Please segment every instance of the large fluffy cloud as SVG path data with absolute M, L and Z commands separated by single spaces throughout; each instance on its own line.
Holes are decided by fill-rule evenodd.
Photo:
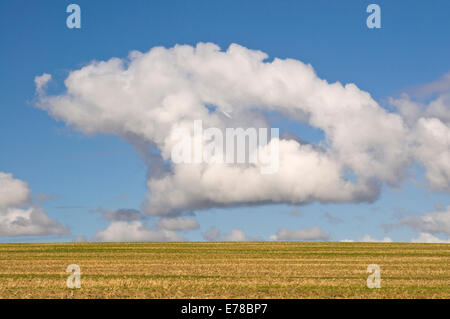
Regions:
M 289 140 L 273 138 L 267 147 L 279 140 L 279 170 L 273 174 L 261 175 L 259 163 L 247 165 L 198 163 L 194 164 L 177 164 L 172 161 L 168 171 L 153 168 L 148 180 L 149 193 L 146 208 L 147 213 L 155 215 L 171 215 L 185 211 L 218 206 L 267 203 L 348 202 L 373 201 L 379 193 L 380 181 L 396 185 L 405 175 L 404 169 L 415 159 L 424 161 L 431 184 L 441 190 L 449 190 L 447 163 L 448 127 L 428 118 L 417 125 L 415 138 L 421 140 L 418 147 L 412 147 L 411 129 L 398 114 L 386 112 L 366 93 L 353 84 L 330 83 L 318 77 L 311 66 L 292 59 L 268 61 L 265 53 L 233 44 L 225 51 L 210 43 L 200 43 L 196 46 L 180 45 L 170 48 L 155 47 L 146 53 L 132 52 L 127 59 L 113 58 L 107 61 L 93 62 L 78 70 L 72 71 L 65 81 L 67 92 L 56 96 L 48 96 L 42 91 L 50 76 L 38 77 L 36 81 L 39 98 L 38 106 L 53 116 L 87 133 L 109 133 L 118 135 L 127 140 L 145 157 L 155 157 L 155 153 L 144 150 L 153 146 L 161 156 L 159 163 L 170 162 L 174 143 L 174 132 L 182 127 L 192 133 L 194 120 L 202 120 L 204 127 L 228 128 L 269 127 L 263 112 L 278 112 L 294 120 L 304 122 L 323 131 L 327 139 L 319 145 L 309 145 L 294 139 Z M 439 152 L 438 158 L 429 157 L 433 150 Z M 354 175 L 355 179 L 346 178 L 348 172 Z
M 60 223 L 50 218 L 41 207 L 33 206 L 23 207 L 28 204 L 30 194 L 30 190 L 26 182 L 14 178 L 12 174 L 0 172 L 0 237 L 13 236 L 30 236 L 53 235 L 58 235 L 67 234 L 68 230 Z

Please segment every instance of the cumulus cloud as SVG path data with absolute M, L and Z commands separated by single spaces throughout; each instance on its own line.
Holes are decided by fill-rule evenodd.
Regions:
M 393 242 L 393 240 L 389 237 L 385 237 L 382 239 L 378 239 L 374 238 L 367 234 L 362 237 L 356 240 L 346 239 L 340 241 L 343 242 Z
M 445 124 L 440 120 L 436 118 L 421 118 L 417 123 L 415 133 L 417 144 L 416 148 L 414 150 L 417 158 L 420 159 L 426 169 L 426 176 L 431 188 L 438 191 L 448 191 L 450 187 L 450 124 Z
M 0 237 L 15 236 L 32 236 L 55 235 L 61 235 L 68 234 L 68 230 L 60 223 L 50 218 L 41 207 L 31 207 L 26 209 L 10 208 L 5 211 L 0 211 Z
M 30 193 L 31 193 L 27 183 L 18 179 L 14 178 L 12 174 L 0 172 L 0 237 L 15 236 L 32 236 L 55 235 L 61 235 L 69 233 L 68 229 L 60 223 L 50 218 L 45 212 L 43 208 L 37 206 L 23 207 L 28 204 Z
M 426 104 L 419 101 L 412 100 L 408 94 L 403 94 L 398 98 L 390 98 L 390 104 L 397 108 L 399 112 L 403 117 L 408 124 L 412 126 L 421 118 L 434 118 L 438 119 L 444 123 L 450 123 L 450 94 L 443 94 Z
M 175 218 L 162 218 L 158 223 L 159 228 L 168 230 L 177 231 L 185 231 L 189 230 L 198 229 L 200 226 L 198 222 L 192 219 L 188 218 L 177 217 Z
M 431 234 L 427 233 L 421 232 L 417 238 L 413 238 L 411 241 L 411 242 L 416 243 L 450 243 L 450 239 L 446 240 L 443 240 Z
M 395 98 L 390 99 L 390 103 L 398 110 L 410 127 L 410 149 L 411 156 L 425 167 L 427 180 L 431 189 L 437 191 L 450 191 L 450 90 L 449 73 L 444 78 L 437 82 L 425 85 L 415 89 L 419 92 L 424 91 L 428 94 L 435 93 L 439 93 L 439 95 L 427 103 L 423 103 L 419 101 L 413 100 L 406 94 L 402 94 L 399 98 Z
M 110 223 L 108 227 L 104 230 L 100 231 L 95 234 L 93 239 L 96 241 L 111 242 L 151 242 L 155 241 L 159 242 L 174 241 L 182 241 L 185 239 L 173 231 L 161 229 L 156 229 L 154 230 L 149 228 L 140 221 L 127 222 L 121 221 L 115 221 Z
M 65 81 L 67 92 L 56 96 L 40 95 L 38 106 L 52 116 L 69 124 L 86 133 L 106 133 L 118 135 L 130 142 L 143 158 L 151 158 L 151 162 L 170 163 L 168 169 L 151 169 L 147 183 L 149 192 L 145 208 L 147 213 L 161 216 L 176 215 L 185 211 L 232 205 L 279 203 L 301 204 L 315 201 L 324 202 L 358 202 L 375 200 L 379 193 L 381 183 L 396 184 L 406 177 L 405 170 L 415 159 L 424 162 L 430 183 L 435 189 L 449 190 L 448 146 L 448 127 L 428 118 L 422 120 L 414 134 L 401 115 L 387 112 L 366 92 L 361 90 L 354 84 L 329 83 L 317 76 L 312 66 L 293 59 L 274 59 L 269 63 L 265 53 L 233 44 L 224 52 L 213 43 L 200 43 L 195 46 L 177 45 L 172 48 L 156 47 L 145 53 L 132 51 L 127 59 L 113 58 L 107 61 L 93 62 L 82 68 L 71 72 Z M 177 164 L 171 161 L 175 130 L 182 128 L 192 133 L 194 120 L 202 120 L 205 127 L 215 127 L 223 130 L 228 127 L 261 128 L 270 126 L 264 112 L 277 112 L 296 121 L 304 122 L 325 132 L 325 140 L 319 145 L 303 144 L 301 139 L 270 139 L 268 147 L 279 141 L 279 170 L 274 174 L 261 175 L 258 163 L 249 165 L 229 164 Z M 41 78 L 36 81 L 38 94 L 47 78 Z M 345 177 L 349 171 L 357 178 L 351 180 Z M 433 149 L 438 156 L 430 158 Z
M 212 227 L 203 233 L 203 238 L 208 241 L 262 241 L 262 239 L 257 237 L 250 237 L 245 234 L 245 232 L 240 229 L 236 228 L 232 229 L 229 233 L 224 233 L 221 231 L 216 227 Z
M 201 227 L 195 219 L 178 217 L 172 218 L 161 218 L 153 228 L 148 227 L 143 221 L 149 218 L 138 210 L 134 209 L 123 209 L 114 210 L 100 210 L 102 216 L 110 222 L 107 228 L 96 233 L 92 239 L 96 241 L 118 242 L 122 241 L 129 242 L 148 242 L 153 241 L 157 242 L 168 241 L 184 241 L 185 239 L 176 232 L 179 231 L 187 231 Z
M 10 207 L 16 206 L 20 206 L 27 203 L 30 195 L 30 191 L 28 185 L 23 181 L 14 178 L 12 174 L 0 172 L 0 209 L 4 209 Z
M 180 217 L 172 218 L 161 218 L 153 228 L 148 227 L 143 221 L 148 218 L 138 210 L 132 209 L 120 209 L 116 210 L 100 210 L 104 218 L 111 221 L 107 228 L 96 233 L 93 237 L 93 241 L 99 241 L 118 242 L 122 241 L 129 242 L 135 242 L 140 241 L 144 242 L 157 241 L 184 241 L 185 239 L 176 232 L 179 231 L 186 231 L 199 228 L 198 222 L 190 218 L 184 218 Z
M 280 228 L 275 235 L 270 236 L 270 240 L 283 241 L 306 241 L 325 240 L 329 240 L 329 235 L 324 232 L 320 227 L 316 226 L 309 229 L 307 228 L 302 228 L 298 230 L 292 230 L 288 228 Z
M 407 217 L 400 219 L 398 223 L 401 225 L 405 225 L 424 233 L 439 234 L 439 233 L 443 234 L 450 235 L 450 206 L 447 206 L 445 209 L 438 211 L 426 213 L 425 215 L 417 217 Z
M 245 234 L 245 232 L 239 229 L 235 228 L 230 231 L 230 233 L 225 236 L 226 241 L 260 241 L 261 239 L 254 237 L 250 237 Z

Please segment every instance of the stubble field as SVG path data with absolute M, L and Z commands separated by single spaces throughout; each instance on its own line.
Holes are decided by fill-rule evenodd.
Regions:
M 74 243 L 52 244 L 0 244 L 0 298 L 291 298 L 450 298 L 450 244 L 368 243 L 322 243 L 251 242 L 229 243 Z M 366 271 L 368 264 L 378 264 L 381 269 L 381 289 L 367 289 L 366 280 L 369 275 Z M 78 264 L 81 269 L 81 289 L 69 289 L 66 285 L 68 274 L 65 269 L 71 264 Z

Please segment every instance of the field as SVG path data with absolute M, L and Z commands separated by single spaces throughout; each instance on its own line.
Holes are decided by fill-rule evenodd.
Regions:
M 229 243 L 75 243 L 53 244 L 0 244 L 0 298 L 307 298 L 450 298 L 450 244 L 368 243 L 315 243 L 255 242 Z M 65 270 L 70 263 L 80 265 L 82 288 L 69 290 L 66 285 L 68 274 Z M 381 269 L 381 289 L 368 289 L 365 281 L 369 275 L 366 271 L 368 264 L 378 264 Z

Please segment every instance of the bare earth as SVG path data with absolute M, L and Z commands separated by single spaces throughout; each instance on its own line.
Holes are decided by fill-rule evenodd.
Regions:
M 450 298 L 450 244 L 370 243 L 322 243 L 251 242 L 237 243 L 73 243 L 51 244 L 0 244 L 0 298 L 288 298 L 292 299 L 303 298 Z M 69 290 L 66 285 L 68 274 L 65 270 L 70 263 L 80 265 L 82 288 Z M 365 283 L 369 275 L 366 271 L 368 264 L 378 264 L 381 269 L 381 289 L 368 289 Z

